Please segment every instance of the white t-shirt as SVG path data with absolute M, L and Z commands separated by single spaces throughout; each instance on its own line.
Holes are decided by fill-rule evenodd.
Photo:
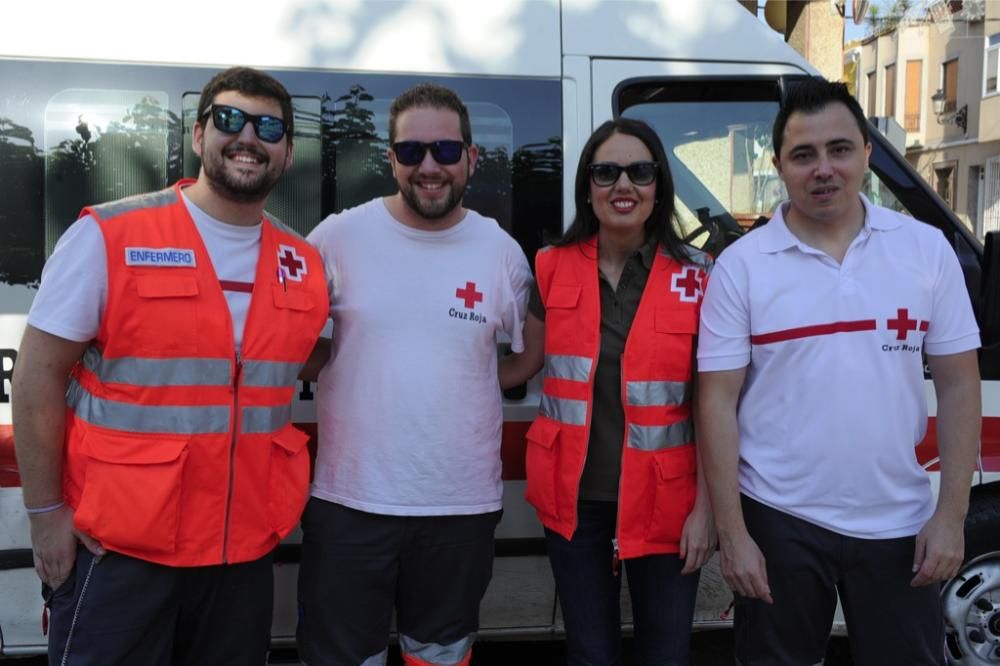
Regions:
M 401 224 L 391 216 L 380 198 L 325 219 L 307 238 L 321 251 L 330 286 L 331 314 L 334 325 L 334 357 L 320 374 L 317 399 L 319 442 L 312 495 L 369 513 L 396 515 L 449 515 L 486 513 L 502 507 L 500 451 L 502 408 L 497 372 L 497 332 L 509 334 L 514 351 L 523 351 L 522 328 L 532 276 L 521 248 L 495 221 L 469 210 L 462 222 L 444 231 L 421 231 Z
M 864 226 L 841 263 L 797 240 L 783 221 L 782 207 L 767 225 L 744 236 L 719 256 L 702 305 L 698 355 L 699 371 L 731 370 L 749 366 L 738 411 L 741 491 L 756 500 L 836 532 L 860 538 L 891 538 L 915 535 L 934 511 L 928 476 L 916 460 L 915 448 L 927 431 L 927 410 L 922 354 L 949 355 L 979 347 L 978 329 L 956 255 L 939 230 L 887 209 L 876 207 L 862 197 L 867 212 Z
M 60 238 L 51 256 L 44 266 L 40 287 L 29 312 L 28 323 L 36 328 L 65 339 L 82 342 L 94 339 L 98 332 L 107 298 L 107 259 L 103 235 L 95 219 L 88 215 L 74 222 Z M 183 200 L 199 232 L 223 289 L 232 319 L 237 352 L 240 347 L 259 255 L 261 224 L 247 227 L 224 223 L 210 216 L 195 205 L 182 193 Z

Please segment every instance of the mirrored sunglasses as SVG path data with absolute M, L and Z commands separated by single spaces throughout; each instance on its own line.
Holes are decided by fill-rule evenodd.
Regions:
M 464 142 L 455 140 L 440 140 L 431 142 L 403 141 L 394 143 L 392 148 L 398 162 L 405 166 L 415 166 L 421 163 L 429 149 L 434 161 L 441 165 L 451 165 L 456 163 L 461 159 L 465 146 Z
M 255 115 L 229 105 L 213 104 L 202 116 L 202 120 L 211 114 L 215 127 L 220 131 L 227 134 L 239 134 L 248 122 L 252 123 L 257 136 L 260 140 L 271 143 L 278 143 L 285 134 L 286 128 L 284 120 L 278 117 L 269 115 Z
M 658 174 L 658 163 L 651 161 L 638 161 L 624 166 L 614 163 L 603 162 L 590 164 L 591 181 L 598 187 L 609 187 L 615 184 L 619 179 L 623 170 L 629 179 L 634 185 L 643 186 L 649 185 L 655 182 Z

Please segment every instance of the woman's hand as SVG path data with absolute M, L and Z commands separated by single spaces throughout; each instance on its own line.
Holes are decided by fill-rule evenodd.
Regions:
M 685 521 L 682 531 L 679 555 L 685 562 L 681 574 L 687 574 L 695 572 L 708 561 L 715 551 L 718 539 L 709 500 L 706 493 L 699 493 L 693 508 Z

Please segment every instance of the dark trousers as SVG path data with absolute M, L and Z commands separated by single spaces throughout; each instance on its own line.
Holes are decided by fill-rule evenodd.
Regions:
M 555 579 L 567 635 L 567 661 L 570 666 L 614 666 L 621 663 L 621 622 L 620 603 L 621 575 L 615 575 L 612 565 L 617 506 L 615 502 L 581 501 L 578 505 L 578 527 L 570 541 L 546 529 L 546 544 Z M 688 664 L 691 627 L 700 574 L 680 575 L 683 563 L 678 556 L 664 554 L 628 559 L 623 562 L 632 600 L 636 663 L 642 666 L 680 666 Z
M 264 665 L 269 647 L 273 600 L 272 555 L 248 563 L 202 567 L 168 567 L 109 552 L 96 563 L 92 554 L 81 546 L 72 575 L 48 596 L 50 609 L 49 664 L 61 665 L 69 638 L 67 665 L 78 666 L 203 666 Z
M 312 497 L 302 518 L 303 543 L 298 585 L 299 612 L 298 641 L 300 659 L 311 666 L 350 666 L 379 664 L 388 647 L 392 612 L 395 607 L 401 651 L 429 663 L 456 664 L 471 648 L 479 623 L 479 607 L 492 576 L 495 529 L 502 513 L 435 516 L 402 516 L 371 514 Z
M 765 558 L 773 605 L 737 597 L 735 619 L 736 657 L 741 666 L 804 666 L 823 662 L 839 593 L 855 665 L 860 666 L 940 666 L 944 664 L 944 630 L 939 585 L 911 587 L 915 537 L 888 539 L 861 539 L 841 535 L 767 506 L 744 496 L 742 502 L 746 526 Z

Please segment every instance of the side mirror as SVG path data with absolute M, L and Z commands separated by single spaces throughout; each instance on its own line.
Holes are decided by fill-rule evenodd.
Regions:
M 1000 342 L 1000 231 L 993 231 L 986 233 L 980 290 L 979 309 L 979 321 L 983 346 L 988 347 Z

